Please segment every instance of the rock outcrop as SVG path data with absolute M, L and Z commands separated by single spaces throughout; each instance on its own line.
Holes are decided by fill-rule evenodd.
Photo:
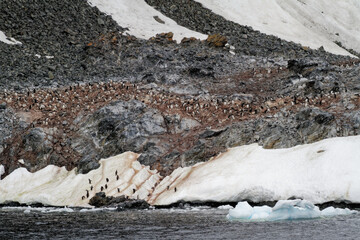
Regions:
M 172 40 L 172 33 L 160 33 L 149 40 L 142 40 L 121 33 L 125 30 L 108 16 L 83 1 L 49 1 L 35 2 L 3 0 L 0 4 L 0 30 L 24 44 L 20 45 L 10 45 L 0 42 L 0 162 L 5 168 L 5 176 L 20 166 L 33 172 L 52 164 L 70 169 L 77 167 L 80 173 L 86 173 L 99 167 L 98 160 L 127 151 L 132 151 L 141 154 L 138 161 L 166 175 L 179 166 L 188 166 L 209 159 L 228 148 L 256 142 L 266 148 L 284 148 L 338 136 L 360 135 L 360 60 L 339 56 L 320 51 L 307 49 L 299 45 L 266 35 L 218 16 L 194 1 L 178 1 L 146 0 L 152 5 L 184 26 L 209 35 L 208 42 L 186 37 L 179 45 Z M 22 9 L 27 3 L 27 11 Z

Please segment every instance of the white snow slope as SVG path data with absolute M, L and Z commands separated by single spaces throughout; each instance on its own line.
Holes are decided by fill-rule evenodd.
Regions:
M 143 0 L 88 0 L 90 5 L 98 7 L 100 11 L 112 16 L 113 19 L 121 26 L 129 29 L 128 33 L 139 38 L 148 39 L 159 33 L 168 32 L 173 32 L 174 35 L 173 39 L 179 42 L 185 37 L 193 37 L 204 40 L 208 36 L 188 29 L 178 25 L 175 21 L 165 16 L 150 6 Z M 160 23 L 154 19 L 155 16 L 159 17 L 164 23 Z
M 120 155 L 106 159 L 99 160 L 101 165 L 98 169 L 90 171 L 88 174 L 76 174 L 75 169 L 71 171 L 67 171 L 64 167 L 60 168 L 52 165 L 50 165 L 34 173 L 30 173 L 24 168 L 18 168 L 9 175 L 0 181 L 0 204 L 9 201 L 16 201 L 22 203 L 34 203 L 39 202 L 46 205 L 61 206 L 88 206 L 89 199 L 95 195 L 95 193 L 100 192 L 102 187 L 107 196 L 115 196 L 126 195 L 132 198 L 147 199 L 149 193 L 156 183 L 160 181 L 160 176 L 156 171 L 142 165 L 136 160 L 139 155 L 131 152 L 127 152 Z M 85 196 L 89 190 L 89 197 Z M 132 189 L 136 190 L 135 194 Z
M 156 189 L 149 201 L 151 204 L 160 205 L 170 204 L 181 200 L 188 201 L 197 201 L 238 202 L 244 200 L 248 200 L 256 202 L 267 201 L 274 201 L 293 197 L 305 199 L 315 204 L 331 201 L 348 201 L 360 203 L 360 135 L 355 137 L 333 138 L 311 144 L 298 146 L 286 149 L 267 150 L 255 144 L 233 148 L 207 162 L 198 164 L 192 167 L 178 168 L 169 176 L 165 177 Z
M 346 48 L 353 49 L 360 53 L 360 0 L 348 0 L 344 1 L 332 0 L 233 0 L 195 0 L 205 7 L 222 16 L 229 20 L 233 21 L 242 25 L 248 25 L 261 32 L 268 34 L 277 36 L 288 41 L 292 41 L 311 48 L 316 49 L 322 46 L 328 51 L 335 54 L 344 55 L 351 55 L 350 53 L 335 44 L 334 41 L 340 41 Z
M 0 41 L 1 41 L 8 44 L 20 44 L 22 43 L 18 41 L 13 38 L 7 37 L 1 30 L 0 32 Z
M 117 196 L 125 194 L 133 198 L 145 199 L 152 205 L 164 205 L 174 203 L 181 200 L 188 201 L 202 201 L 235 202 L 246 200 L 257 202 L 262 201 L 273 201 L 295 197 L 305 199 L 315 204 L 331 201 L 348 201 L 360 204 L 360 136 L 350 137 L 328 139 L 316 143 L 285 149 L 267 150 L 255 144 L 230 149 L 226 152 L 206 162 L 190 167 L 176 169 L 171 175 L 166 177 L 160 182 L 161 177 L 156 171 L 142 165 L 136 160 L 139 155 L 129 152 L 110 158 L 100 160 L 101 167 L 86 174 L 76 174 L 74 170 L 68 171 L 64 168 L 49 166 L 35 173 L 30 173 L 24 168 L 17 169 L 0 181 L 0 204 L 9 201 L 17 201 L 21 203 L 27 203 L 40 202 L 44 204 L 58 206 L 87 206 L 90 198 L 103 187 L 107 184 L 109 188 L 102 190 L 109 196 Z M 115 171 L 118 171 L 119 180 L 116 180 Z M 89 197 L 82 199 L 86 194 L 89 189 Z M 92 181 L 90 185 L 88 178 Z

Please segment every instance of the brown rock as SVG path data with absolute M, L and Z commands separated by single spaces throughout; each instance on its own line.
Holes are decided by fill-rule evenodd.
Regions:
M 206 41 L 207 41 L 210 46 L 220 47 L 224 47 L 228 41 L 226 37 L 219 34 L 212 34 L 214 35 L 209 35 L 209 36 Z

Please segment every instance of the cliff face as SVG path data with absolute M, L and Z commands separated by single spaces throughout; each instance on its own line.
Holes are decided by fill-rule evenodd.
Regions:
M 23 45 L 10 45 L 0 42 L 0 87 L 0 163 L 5 166 L 6 175 L 22 165 L 30 171 L 36 171 L 50 164 L 66 166 L 68 170 L 78 167 L 79 172 L 85 173 L 100 166 L 97 160 L 127 151 L 141 153 L 139 161 L 166 174 L 180 166 L 189 166 L 201 161 L 205 161 L 228 148 L 257 142 L 265 148 L 282 148 L 318 141 L 330 137 L 360 135 L 360 67 L 358 59 L 333 55 L 320 50 L 312 50 L 253 30 L 222 18 L 192 1 L 147 1 L 156 6 L 166 15 L 184 26 L 205 34 L 217 34 L 204 41 L 189 38 L 175 44 L 171 33 L 159 34 L 147 41 L 122 34 L 125 29 L 115 23 L 112 19 L 83 1 L 71 1 L 51 2 L 5 1 L 0 2 L 0 30 L 19 41 Z

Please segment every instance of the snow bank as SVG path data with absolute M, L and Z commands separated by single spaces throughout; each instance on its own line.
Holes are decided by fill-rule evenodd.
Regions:
M 350 48 L 360 52 L 360 1 L 356 0 L 343 1 L 331 0 L 273 0 L 269 1 L 257 0 L 224 0 L 220 1 L 216 0 L 195 0 L 205 7 L 222 16 L 229 20 L 236 22 L 242 25 L 247 25 L 264 33 L 274 35 L 286 40 L 295 42 L 311 48 L 316 49 L 322 46 L 328 51 L 335 54 L 344 55 L 352 55 L 334 43 L 334 41 L 340 41 L 345 47 Z
M 70 171 L 51 165 L 35 173 L 30 173 L 24 168 L 18 168 L 0 182 L 0 204 L 9 201 L 16 201 L 22 203 L 30 203 L 39 202 L 46 205 L 61 206 L 89 206 L 88 201 L 97 192 L 103 191 L 109 196 L 116 196 L 125 195 L 135 198 L 143 199 L 154 205 L 166 205 L 181 201 L 196 202 L 194 201 L 238 202 L 246 199 L 254 202 L 267 201 L 275 201 L 292 197 L 304 199 L 315 204 L 333 201 L 347 201 L 355 203 L 360 203 L 360 136 L 328 139 L 316 143 L 285 149 L 266 150 L 256 144 L 232 148 L 207 162 L 201 163 L 191 167 L 179 168 L 160 182 L 161 177 L 156 171 L 142 165 L 136 160 L 139 155 L 129 152 L 110 158 L 100 160 L 101 167 L 86 174 L 76 174 L 75 170 Z
M 47 166 L 43 169 L 33 173 L 28 172 L 25 168 L 18 168 L 9 175 L 0 181 L 0 204 L 9 201 L 16 201 L 22 203 L 32 203 L 39 202 L 46 205 L 61 206 L 88 206 L 89 199 L 102 190 L 106 195 L 113 196 L 127 195 L 132 198 L 147 199 L 149 194 L 156 183 L 160 181 L 160 176 L 156 171 L 142 165 L 136 160 L 139 155 L 131 152 L 127 152 L 117 156 L 100 160 L 100 168 L 91 171 L 87 174 L 76 174 L 75 169 L 71 171 L 67 171 L 64 167 L 60 168 L 52 165 Z
M 113 19 L 121 26 L 129 29 L 128 33 L 139 38 L 147 39 L 159 33 L 166 32 L 173 32 L 174 35 L 173 39 L 179 42 L 185 37 L 193 37 L 201 39 L 207 39 L 206 35 L 193 31 L 178 25 L 175 21 L 165 16 L 150 6 L 143 0 L 88 0 L 90 5 L 98 7 L 100 11 L 112 16 Z M 157 22 L 154 17 L 158 18 Z
M 353 210 L 330 207 L 320 211 L 318 207 L 313 205 L 311 202 L 304 200 L 297 199 L 295 200 L 281 200 L 277 202 L 273 209 L 267 206 L 256 207 L 252 207 L 246 202 L 239 202 L 234 209 L 230 209 L 227 218 L 230 220 L 262 221 L 294 220 L 299 219 L 311 219 L 323 217 L 328 217 L 340 215 L 347 215 L 357 213 L 357 211 Z
M 13 38 L 7 37 L 1 30 L 0 32 L 0 41 L 4 42 L 5 43 L 14 45 L 15 44 L 22 44 L 22 43 L 18 41 Z
M 287 149 L 278 149 L 270 150 L 264 149 L 256 144 L 232 148 L 207 162 L 198 164 L 192 167 L 178 168 L 169 176 L 165 177 L 155 190 L 149 200 L 150 204 L 159 205 L 165 205 L 181 201 L 195 201 L 238 202 L 244 200 L 249 200 L 254 202 L 273 201 L 293 197 L 305 199 L 315 203 L 322 203 L 332 201 L 348 201 L 356 203 L 360 203 L 360 136 L 328 139 L 312 144 L 302 145 Z

